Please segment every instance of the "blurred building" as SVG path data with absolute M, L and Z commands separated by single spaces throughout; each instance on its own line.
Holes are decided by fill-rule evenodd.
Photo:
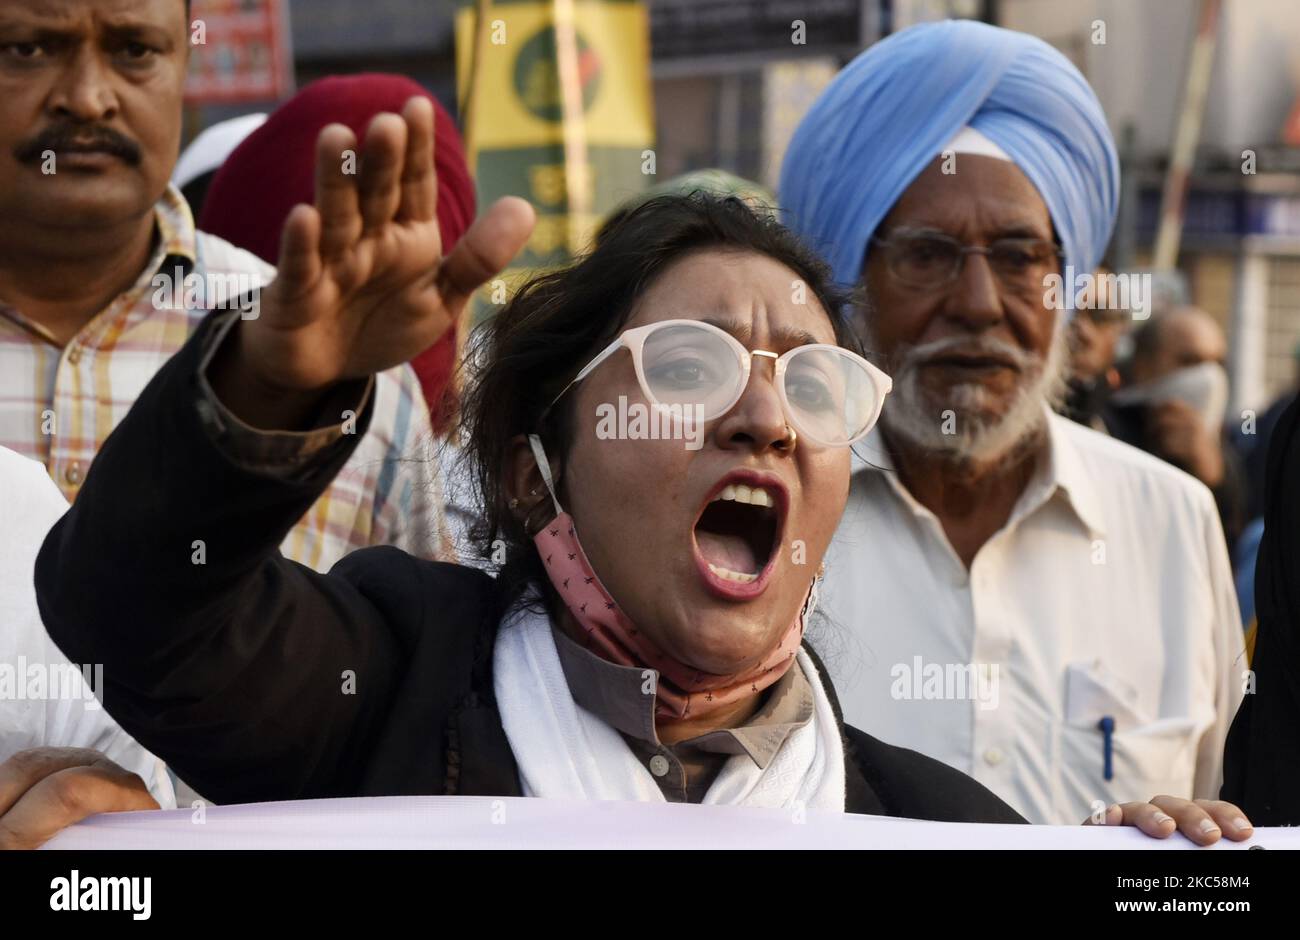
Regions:
M 455 75 L 452 51 L 454 0 L 290 0 L 297 75 L 300 86 L 322 76 L 374 71 L 403 73 L 424 85 L 449 107 L 455 106 Z
M 1186 274 L 1189 299 L 1216 315 L 1229 336 L 1234 409 L 1260 408 L 1292 381 L 1295 369 L 1291 353 L 1300 337 L 1300 133 L 1287 145 L 1283 132 L 1300 99 L 1300 5 L 1293 0 L 1226 0 L 1221 7 L 1214 59 L 1195 166 L 1186 203 L 1178 268 Z M 1160 209 L 1161 188 L 1184 91 L 1185 76 L 1200 5 L 1199 0 L 1001 0 L 996 6 L 998 24 L 1036 34 L 1053 43 L 1073 60 L 1095 88 L 1121 146 L 1126 181 L 1119 228 L 1112 246 L 1112 262 L 1120 268 L 1149 263 Z M 1095 42 L 1098 21 L 1105 24 L 1104 43 Z
M 650 0 L 660 176 L 670 177 L 690 169 L 715 165 L 775 188 L 784 148 L 801 116 L 842 65 L 879 35 L 876 4 L 853 0 L 747 2 L 743 0 Z
M 298 87 L 324 76 L 378 71 L 404 74 L 420 82 L 454 112 L 455 101 L 455 76 L 452 39 L 454 0 L 329 0 L 287 0 L 288 4 L 295 78 Z M 204 126 L 236 115 L 275 108 L 275 101 L 250 101 L 235 105 L 207 105 L 192 115 L 191 136 Z M 195 16 L 202 15 L 202 0 L 195 6 Z

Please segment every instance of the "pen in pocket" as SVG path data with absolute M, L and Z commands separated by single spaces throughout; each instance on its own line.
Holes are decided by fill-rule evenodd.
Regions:
M 1104 779 L 1108 781 L 1113 780 L 1113 735 L 1115 727 L 1115 719 L 1110 716 L 1105 716 L 1099 720 L 1098 726 L 1103 735 L 1103 769 Z

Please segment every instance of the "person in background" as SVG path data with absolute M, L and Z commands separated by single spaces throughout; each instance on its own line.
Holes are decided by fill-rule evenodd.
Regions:
M 687 195 L 697 192 L 738 198 L 753 211 L 779 220 L 780 216 L 775 193 L 759 183 L 718 168 L 709 168 L 685 172 L 654 186 L 623 203 L 602 225 L 602 231 L 612 228 L 626 212 L 647 201 L 658 196 L 673 194 Z
M 214 179 L 199 224 L 203 230 L 226 239 L 271 264 L 279 256 L 279 233 L 294 206 L 311 200 L 314 186 L 315 142 L 320 131 L 329 124 L 342 124 L 360 136 L 377 113 L 397 113 L 411 96 L 424 96 L 433 103 L 437 117 L 438 218 L 443 244 L 452 249 L 475 218 L 476 198 L 458 130 L 448 112 L 421 85 L 403 76 L 380 74 L 329 77 L 308 85 L 280 107 L 232 153 Z M 430 408 L 435 429 L 445 433 L 455 416 L 459 336 L 455 327 L 411 362 Z
M 1228 446 L 1223 428 L 1228 396 L 1228 378 L 1224 365 L 1228 347 L 1222 328 L 1208 313 L 1196 307 L 1182 306 L 1157 311 L 1134 332 L 1127 384 L 1112 396 L 1106 411 L 1106 422 L 1112 436 L 1172 464 L 1204 483 L 1213 492 L 1230 551 L 1234 549 L 1245 522 L 1243 472 L 1235 452 Z
M 1245 517 L 1256 521 L 1263 513 L 1263 502 L 1267 461 L 1271 436 L 1282 415 L 1300 391 L 1300 340 L 1291 351 L 1293 372 L 1288 385 L 1254 421 L 1235 422 L 1229 425 L 1230 437 L 1233 449 L 1241 460 L 1244 475 L 1246 496 Z
M 1048 277 L 1066 271 L 1095 272 L 1113 227 L 1119 195 L 1119 163 L 1104 113 L 1084 78 L 1060 52 L 1038 38 L 971 21 L 949 21 L 904 29 L 867 50 L 834 79 L 798 127 L 785 157 L 779 191 L 784 217 L 809 243 L 829 253 L 839 283 L 863 285 L 864 302 L 852 312 L 875 358 L 895 382 L 879 424 L 858 447 L 847 507 L 827 560 L 826 604 L 843 640 L 826 654 L 847 718 L 891 743 L 903 742 L 975 777 L 1035 823 L 1069 823 L 1090 806 L 1152 792 L 1209 798 L 1218 794 L 1224 736 L 1241 696 L 1242 638 L 1226 546 L 1211 494 L 1200 482 L 1148 455 L 1051 412 L 1067 369 L 1065 313 L 1049 305 Z
M 762 184 L 719 168 L 707 168 L 683 173 L 653 187 L 646 191 L 644 198 L 651 198 L 662 195 L 677 194 L 688 195 L 695 192 L 709 193 L 720 196 L 734 196 L 756 213 L 780 219 L 775 193 Z
M 1294 371 L 1290 384 L 1257 419 L 1228 425 L 1232 450 L 1240 461 L 1245 485 L 1245 518 L 1249 519 L 1237 541 L 1235 553 L 1237 588 L 1244 626 L 1250 629 L 1255 620 L 1255 576 L 1257 560 L 1265 526 L 1263 514 L 1267 462 L 1272 436 L 1286 410 L 1295 399 L 1300 388 L 1300 341 L 1292 352 Z M 1248 633 L 1248 641 L 1253 639 L 1254 633 Z
M 1262 516 L 1248 523 L 1238 538 L 1234 556 L 1234 575 L 1243 628 L 1247 630 L 1247 655 L 1253 655 L 1254 628 L 1256 615 L 1255 606 L 1255 578 L 1258 555 L 1264 532 L 1264 520 Z
M 1103 297 L 1096 306 L 1078 310 L 1068 326 L 1070 363 L 1065 394 L 1060 413 L 1099 432 L 1106 433 L 1104 411 L 1111 395 L 1120 384 L 1120 375 L 1115 366 L 1119 341 L 1124 334 L 1129 320 L 1129 311 L 1115 305 L 1109 297 Z M 1103 267 L 1096 274 L 1098 285 L 1105 284 L 1108 273 Z
M 189 205 L 193 216 L 198 220 L 201 216 L 212 180 L 230 154 L 249 135 L 266 121 L 267 115 L 259 112 L 230 119 L 211 126 L 202 131 L 183 152 L 172 175 L 172 184 L 179 189 Z
M 214 307 L 238 308 L 243 316 L 256 316 L 257 290 L 274 278 L 274 269 L 251 254 L 195 227 L 187 202 L 170 182 L 180 144 L 183 89 L 190 47 L 184 4 L 177 0 L 117 0 L 109 17 L 94 0 L 65 0 L 35 5 L 17 0 L 0 0 L 0 300 L 0 444 L 43 464 L 67 500 L 74 501 L 96 455 L 144 386 Z M 325 571 L 352 549 L 375 544 L 395 544 L 424 557 L 448 557 L 452 549 L 444 520 L 437 478 L 417 456 L 433 432 L 417 378 L 405 365 L 387 371 L 377 379 L 377 412 L 352 461 L 285 537 L 286 555 Z M 287 436 L 270 442 L 255 461 L 273 465 L 295 452 L 304 440 Z M 217 544 L 196 533 L 183 549 L 198 565 Z M 236 437 L 245 430 L 234 423 L 226 430 Z
M 100 668 L 77 669 L 55 648 L 40 619 L 33 583 L 34 561 L 43 538 L 69 507 L 40 464 L 0 447 L 0 645 L 0 849 L 35 847 L 69 820 L 56 808 L 83 804 L 87 811 L 168 808 L 177 805 L 173 786 L 162 762 L 139 745 L 110 716 L 99 700 L 111 696 Z
M 1222 799 L 1237 803 L 1262 825 L 1300 826 L 1300 400 L 1294 397 L 1278 419 L 1269 444 L 1263 507 L 1264 530 L 1255 571 L 1255 595 L 1257 631 L 1251 665 L 1253 673 L 1251 693 L 1245 697 L 1227 738 Z

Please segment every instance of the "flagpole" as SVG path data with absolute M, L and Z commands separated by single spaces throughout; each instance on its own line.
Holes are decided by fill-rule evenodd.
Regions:
M 1185 212 L 1185 204 L 1211 76 L 1221 0 L 1202 0 L 1198 28 L 1192 47 L 1185 79 L 1184 97 L 1162 195 L 1161 213 L 1154 254 L 1154 268 L 1158 271 L 1171 271 L 1176 266 Z
M 458 112 L 465 149 L 468 167 L 472 176 L 476 176 L 477 166 L 477 144 L 474 137 L 473 114 L 474 98 L 480 66 L 484 53 L 487 39 L 491 0 L 474 0 L 475 15 L 473 48 L 467 78 L 461 99 L 458 104 Z
M 576 28 L 573 0 L 554 0 L 554 28 L 556 40 L 557 69 L 560 81 L 562 108 L 568 218 L 568 246 L 570 255 L 576 255 L 584 247 L 587 235 L 586 227 L 591 217 L 591 184 Z

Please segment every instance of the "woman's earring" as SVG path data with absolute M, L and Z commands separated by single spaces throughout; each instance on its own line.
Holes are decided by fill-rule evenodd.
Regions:
M 508 506 L 511 510 L 515 510 L 519 505 L 521 501 L 517 498 L 513 498 L 509 500 Z

